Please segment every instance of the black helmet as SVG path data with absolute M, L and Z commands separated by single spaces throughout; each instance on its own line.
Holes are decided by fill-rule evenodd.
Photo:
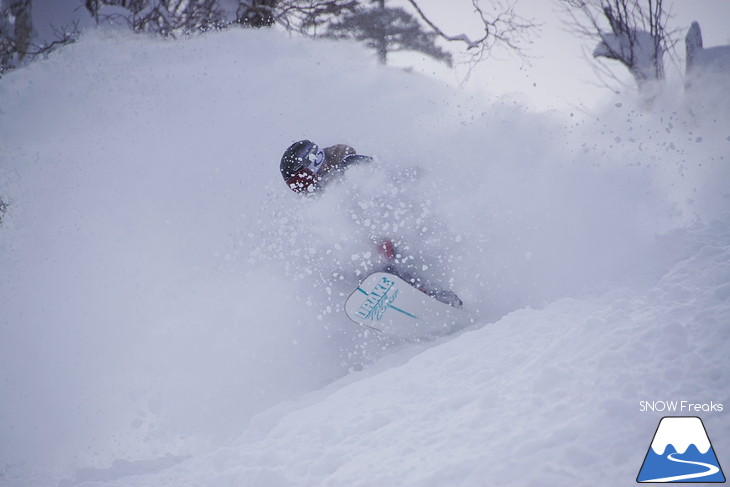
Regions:
M 319 151 L 319 147 L 314 143 L 308 140 L 300 140 L 287 148 L 282 157 L 280 165 L 280 170 L 284 179 L 288 179 L 297 174 L 302 168 L 307 167 L 316 162 L 316 156 Z
M 293 144 L 287 149 L 282 157 L 280 165 L 280 170 L 285 181 L 290 188 L 294 191 L 300 193 L 308 191 L 313 191 L 318 180 L 317 173 L 323 165 L 324 159 L 324 152 L 314 143 L 308 140 L 302 140 Z

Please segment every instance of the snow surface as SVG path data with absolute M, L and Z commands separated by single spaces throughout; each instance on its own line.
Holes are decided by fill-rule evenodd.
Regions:
M 183 41 L 169 42 L 98 32 L 40 62 L 8 74 L 0 83 L 0 198 L 11 203 L 0 227 L 0 478 L 2 486 L 319 485 L 616 485 L 633 482 L 662 413 L 639 412 L 640 400 L 728 403 L 730 322 L 729 112 L 724 94 L 687 101 L 667 93 L 649 115 L 625 100 L 593 114 L 530 113 L 515 105 L 488 105 L 422 77 L 382 67 L 356 45 L 291 39 L 279 33 L 234 31 Z M 373 238 L 395 233 L 402 249 L 429 279 L 453 287 L 477 318 L 477 324 L 454 335 L 420 343 L 389 344 L 354 326 L 341 311 L 343 298 L 374 264 Z M 303 199 L 285 189 L 277 163 L 288 143 L 306 137 L 324 144 L 343 142 L 379 159 L 374 165 L 353 169 L 321 198 Z M 730 423 L 725 412 L 702 415 L 721 464 L 730 464 Z

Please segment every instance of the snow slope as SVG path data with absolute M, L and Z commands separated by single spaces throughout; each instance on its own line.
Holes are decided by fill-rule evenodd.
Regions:
M 0 227 L 0 478 L 7 485 L 550 485 L 632 483 L 661 413 L 640 413 L 639 400 L 727 401 L 730 306 L 730 219 L 727 214 L 730 135 L 725 99 L 704 93 L 708 109 L 668 96 L 651 115 L 622 102 L 595 114 L 535 114 L 514 105 L 487 105 L 418 76 L 379 66 L 357 46 L 291 39 L 275 32 L 232 31 L 174 43 L 100 32 L 0 81 L 0 198 L 11 203 Z M 340 313 L 341 300 L 373 265 L 372 238 L 395 233 L 402 248 L 431 281 L 453 287 L 479 319 L 477 325 L 454 335 L 416 344 L 387 344 L 355 327 Z M 344 181 L 319 199 L 305 200 L 285 190 L 278 171 L 278 158 L 289 143 L 304 136 L 324 144 L 345 142 L 379 158 L 375 165 L 351 170 Z M 722 465 L 730 450 L 727 412 L 702 415 Z

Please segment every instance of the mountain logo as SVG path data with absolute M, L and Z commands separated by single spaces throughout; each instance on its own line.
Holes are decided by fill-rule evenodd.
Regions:
M 638 483 L 700 482 L 705 483 L 722 483 L 726 481 L 703 423 L 699 417 L 664 417 L 660 421 L 637 478 Z

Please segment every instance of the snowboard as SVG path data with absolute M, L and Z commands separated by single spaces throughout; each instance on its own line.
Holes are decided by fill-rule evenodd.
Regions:
M 351 320 L 376 332 L 400 339 L 408 339 L 425 338 L 447 334 L 470 323 L 471 319 L 470 314 L 461 308 L 457 308 L 436 300 L 395 275 L 383 272 L 377 272 L 368 276 L 348 298 L 345 304 L 345 312 Z

